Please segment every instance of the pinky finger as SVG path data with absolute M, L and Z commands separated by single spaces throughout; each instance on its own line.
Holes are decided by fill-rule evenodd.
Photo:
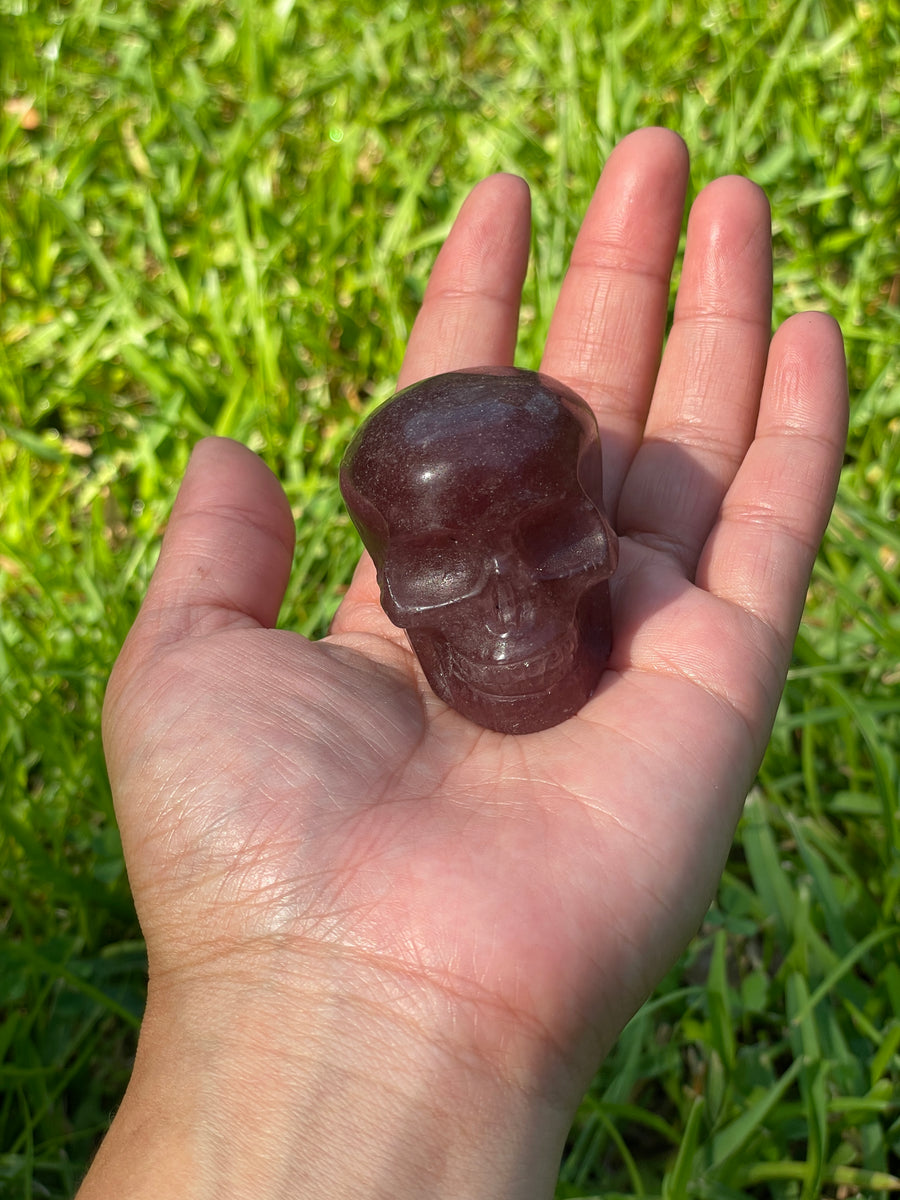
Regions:
M 848 414 L 847 372 L 840 329 L 831 318 L 818 312 L 793 316 L 778 329 L 771 344 L 755 436 L 726 496 L 698 564 L 696 583 L 711 593 L 746 610 L 771 629 L 787 656 L 799 624 L 813 563 L 833 505 L 846 437 Z

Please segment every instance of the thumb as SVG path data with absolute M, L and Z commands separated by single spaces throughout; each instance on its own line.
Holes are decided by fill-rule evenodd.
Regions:
M 210 633 L 227 627 L 274 626 L 288 581 L 294 545 L 294 527 L 288 501 L 278 481 L 258 456 L 237 442 L 222 438 L 207 438 L 196 445 L 173 508 L 156 570 L 133 632 L 145 652 L 193 635 Z

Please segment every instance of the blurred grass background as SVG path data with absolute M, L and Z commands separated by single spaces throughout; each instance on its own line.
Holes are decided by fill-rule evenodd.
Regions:
M 728 171 L 747 174 L 766 188 L 773 206 L 777 320 L 808 306 L 833 312 L 846 336 L 854 410 L 838 505 L 820 556 L 779 720 L 715 904 L 690 950 L 627 1030 L 584 1101 L 561 1168 L 558 1197 L 885 1197 L 900 1190 L 900 615 L 900 357 L 900 3 L 896 0 L 711 0 L 439 4 L 273 0 L 0 0 L 0 1197 L 70 1197 L 125 1085 L 143 1003 L 144 960 L 115 829 L 97 726 L 106 676 L 146 586 L 166 516 L 194 439 L 210 431 L 237 437 L 261 453 L 285 482 L 298 522 L 297 568 L 282 614 L 286 627 L 322 634 L 358 552 L 334 482 L 342 447 L 367 405 L 389 394 L 433 257 L 468 187 L 497 168 L 522 173 L 534 191 L 533 257 L 525 292 L 518 362 L 535 367 L 571 243 L 604 159 L 628 130 L 656 122 L 681 131 L 692 152 L 692 190 Z

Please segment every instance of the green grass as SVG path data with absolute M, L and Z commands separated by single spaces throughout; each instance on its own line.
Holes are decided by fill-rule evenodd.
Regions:
M 194 439 L 212 430 L 248 441 L 284 479 L 298 522 L 297 567 L 282 622 L 310 635 L 323 632 L 356 556 L 355 538 L 337 500 L 334 469 L 363 408 L 389 393 L 435 251 L 469 185 L 496 168 L 522 173 L 534 188 L 535 230 L 520 342 L 520 363 L 535 365 L 572 239 L 605 156 L 624 132 L 654 122 L 678 129 L 690 143 L 693 191 L 720 173 L 745 172 L 768 189 L 775 225 L 777 319 L 804 307 L 827 308 L 841 321 L 847 341 L 854 410 L 839 503 L 818 563 L 778 723 L 715 904 L 693 945 L 624 1034 L 582 1105 L 561 1170 L 558 1196 L 885 1197 L 900 1192 L 900 535 L 896 524 L 900 483 L 900 4 L 895 0 L 790 0 L 570 3 L 372 4 L 103 0 L 0 0 L 0 1003 L 0 1197 L 70 1196 L 126 1082 L 143 1000 L 143 953 L 121 861 L 97 729 L 105 677 L 146 586 L 170 503 Z

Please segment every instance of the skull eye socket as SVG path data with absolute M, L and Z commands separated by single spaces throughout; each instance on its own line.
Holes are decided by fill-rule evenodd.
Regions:
M 593 504 L 585 498 L 583 502 L 575 506 L 570 503 L 543 510 L 520 527 L 519 544 L 523 559 L 540 579 L 564 579 L 586 571 L 603 570 L 611 574 L 610 547 L 606 524 Z
M 382 569 L 382 601 L 389 615 L 413 614 L 454 603 L 478 593 L 484 585 L 485 569 L 483 557 L 475 546 L 465 546 L 460 538 L 449 531 L 430 532 L 425 539 L 405 539 L 391 544 Z

